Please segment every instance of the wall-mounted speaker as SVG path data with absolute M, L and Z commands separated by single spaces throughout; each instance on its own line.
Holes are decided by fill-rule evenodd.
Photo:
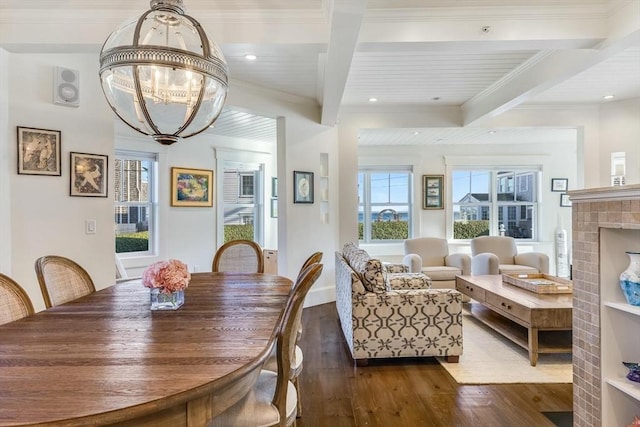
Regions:
M 53 100 L 54 104 L 63 105 L 73 107 L 78 107 L 80 98 L 79 81 L 79 71 L 61 67 L 54 67 L 53 90 Z

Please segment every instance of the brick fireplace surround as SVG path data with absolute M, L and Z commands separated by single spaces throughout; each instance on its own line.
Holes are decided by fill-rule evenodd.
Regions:
M 601 261 L 602 234 L 610 233 L 607 228 L 615 233 L 628 229 L 631 236 L 633 247 L 640 233 L 640 185 L 622 186 L 572 191 L 569 193 L 572 204 L 572 274 L 574 290 L 573 311 L 574 426 L 586 427 L 591 426 L 597 427 L 604 425 L 602 399 L 602 368 L 605 363 L 619 363 L 619 361 L 606 361 L 601 349 L 602 336 L 601 313 L 602 286 L 611 286 L 611 277 L 602 280 L 603 261 L 607 266 L 608 260 Z M 625 249 L 619 248 L 623 259 Z M 629 334 L 633 336 L 636 332 L 632 329 Z

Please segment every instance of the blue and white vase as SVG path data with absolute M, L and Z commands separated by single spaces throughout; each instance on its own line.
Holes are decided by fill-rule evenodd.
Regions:
M 640 306 L 640 252 L 631 252 L 626 252 L 630 259 L 630 263 L 626 270 L 621 273 L 619 278 L 621 287 L 624 295 L 628 303 L 635 306 Z

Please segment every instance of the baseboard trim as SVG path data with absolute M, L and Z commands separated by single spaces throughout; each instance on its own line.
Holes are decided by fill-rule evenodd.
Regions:
M 311 289 L 307 296 L 305 300 L 304 307 L 310 307 L 318 305 L 324 304 L 335 301 L 335 286 L 328 286 L 323 288 L 315 289 Z

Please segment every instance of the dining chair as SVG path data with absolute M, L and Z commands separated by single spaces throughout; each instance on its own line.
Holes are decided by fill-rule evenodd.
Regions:
M 32 315 L 35 311 L 31 301 L 29 297 L 22 287 L 10 277 L 0 273 L 0 325 Z
M 89 274 L 78 264 L 70 259 L 60 256 L 51 255 L 38 258 L 35 263 L 35 267 L 36 273 L 46 307 L 48 308 L 68 302 L 89 294 L 95 291 L 95 286 Z
M 254 241 L 246 240 L 232 240 L 222 245 L 215 254 L 212 264 L 212 272 L 247 273 L 264 273 L 264 267 L 263 252 L 260 245 Z
M 299 275 L 309 266 L 313 264 L 321 262 L 323 257 L 323 253 L 321 252 L 315 252 L 305 260 L 299 272 Z
M 323 268 L 323 264 L 313 264 L 305 269 L 296 282 L 289 297 L 277 335 L 276 347 L 277 361 L 277 372 L 263 369 L 251 390 L 238 402 L 213 419 L 208 426 L 215 427 L 223 427 L 232 426 L 236 427 L 263 426 L 287 426 L 294 425 L 296 419 L 297 393 L 295 387 L 289 378 L 295 350 L 296 334 L 296 319 L 303 306 L 304 300 L 310 289 L 320 275 Z
M 301 396 L 300 386 L 298 379 L 302 371 L 303 365 L 303 354 L 302 350 L 298 345 L 302 335 L 302 310 L 300 310 L 296 319 L 296 344 L 291 363 L 290 379 L 296 389 L 297 397 L 297 417 L 300 417 L 302 413 Z M 299 283 L 300 278 L 307 268 L 310 266 L 321 262 L 323 256 L 323 252 L 315 252 L 304 262 L 296 279 L 296 283 Z M 277 370 L 277 357 L 275 347 L 264 365 L 264 369 L 275 371 Z

